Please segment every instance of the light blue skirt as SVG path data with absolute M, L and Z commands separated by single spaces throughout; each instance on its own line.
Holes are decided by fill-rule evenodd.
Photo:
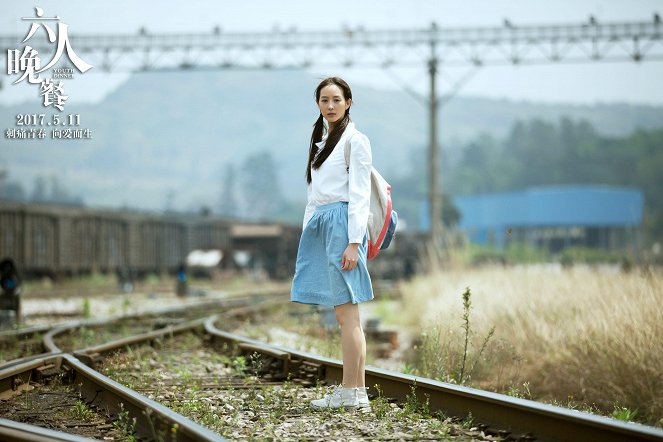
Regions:
M 374 299 L 370 276 L 367 269 L 367 240 L 366 235 L 358 249 L 358 265 L 352 270 L 341 270 L 342 255 L 348 244 L 348 202 L 337 202 L 318 206 L 303 231 L 300 239 L 294 276 L 291 291 L 291 301 L 308 304 L 335 306 L 348 303 L 356 304 Z

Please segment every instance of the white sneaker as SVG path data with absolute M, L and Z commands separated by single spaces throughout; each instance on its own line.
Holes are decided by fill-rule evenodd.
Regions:
M 323 397 L 323 398 L 311 401 L 311 405 L 315 408 L 329 408 L 334 409 L 343 407 L 354 408 L 359 407 L 357 388 L 347 388 L 337 385 L 331 393 Z
M 367 393 L 367 387 L 358 387 L 357 389 L 358 407 L 361 408 L 370 408 L 370 404 L 369 399 Z

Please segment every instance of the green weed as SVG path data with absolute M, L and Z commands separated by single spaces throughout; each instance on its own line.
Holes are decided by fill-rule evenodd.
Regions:
M 371 401 L 371 409 L 374 414 L 377 418 L 381 420 L 387 418 L 389 412 L 391 408 L 387 399 L 383 396 L 383 392 L 378 384 L 375 384 L 374 387 L 377 392 L 377 397 Z
M 82 314 L 83 318 L 87 319 L 91 317 L 92 316 L 91 309 L 91 303 L 89 298 L 85 297 L 83 300 L 82 309 Z
M 77 418 L 84 420 L 88 420 L 94 416 L 94 412 L 89 408 L 87 404 L 80 400 L 77 400 L 72 410 L 72 415 Z
M 430 417 L 430 397 L 427 393 L 425 396 L 426 397 L 425 401 L 421 402 L 418 398 L 416 394 L 416 381 L 411 387 L 411 393 L 406 396 L 406 400 L 404 404 L 403 411 L 405 415 L 412 418 L 425 417 Z
M 468 429 L 472 428 L 474 421 L 473 414 L 472 416 L 471 410 L 466 417 L 462 420 L 460 424 L 462 428 L 467 429 Z
M 523 390 L 520 390 L 517 385 L 511 385 L 506 392 L 507 395 L 518 398 L 527 399 L 531 399 L 532 395 L 530 390 L 530 386 L 529 382 L 522 383 Z
M 247 361 L 245 357 L 240 355 L 232 359 L 231 366 L 236 376 L 242 377 L 245 376 L 247 369 Z
M 610 416 L 615 419 L 627 422 L 635 421 L 634 420 L 638 413 L 637 410 L 632 410 L 627 407 L 623 406 L 616 405 Z
M 113 423 L 113 427 L 117 430 L 124 439 L 130 442 L 137 442 L 138 438 L 135 431 L 136 422 L 136 418 L 129 418 L 129 413 L 126 409 L 125 411 L 122 403 L 120 403 L 120 411 L 117 418 Z
M 473 375 L 477 370 L 485 352 L 495 332 L 495 327 L 491 328 L 478 346 L 474 345 L 475 340 L 470 315 L 472 307 L 470 288 L 466 289 L 462 295 L 463 309 L 461 328 L 462 332 L 461 336 L 462 342 L 458 344 L 458 340 L 451 329 L 445 332 L 440 327 L 435 326 L 428 331 L 424 331 L 421 336 L 421 347 L 416 349 L 417 353 L 412 366 L 409 362 L 406 366 L 410 373 L 416 373 L 423 376 L 447 382 L 451 382 L 463 385 L 468 384 Z

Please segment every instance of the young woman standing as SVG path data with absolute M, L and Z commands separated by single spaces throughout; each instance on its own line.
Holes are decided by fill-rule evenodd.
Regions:
M 352 103 L 352 93 L 347 83 L 339 77 L 330 77 L 322 81 L 315 90 L 316 102 L 320 112 L 312 133 L 306 173 L 308 202 L 306 207 L 291 293 L 291 300 L 299 303 L 333 306 L 340 326 L 343 361 L 343 381 L 329 394 L 310 403 L 315 408 L 366 407 L 370 404 L 366 392 L 364 369 L 366 354 L 366 343 L 360 320 L 358 304 L 373 299 L 371 281 L 367 268 L 367 227 L 371 189 L 370 177 L 372 164 L 371 148 L 368 138 L 354 127 L 349 111 Z M 350 150 L 349 164 L 346 164 L 344 152 L 347 143 Z

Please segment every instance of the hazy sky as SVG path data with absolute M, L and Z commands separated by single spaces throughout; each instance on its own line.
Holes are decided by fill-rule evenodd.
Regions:
M 44 0 L 33 2 L 3 0 L 0 10 L 0 32 L 5 35 L 25 35 L 29 22 L 21 21 L 19 17 L 34 15 L 33 6 L 41 6 L 47 16 L 59 15 L 73 33 L 134 33 L 142 26 L 153 32 L 209 32 L 217 24 L 225 31 L 270 31 L 276 27 L 303 30 L 336 31 L 345 26 L 355 27 L 361 25 L 366 29 L 413 28 L 428 27 L 433 20 L 441 27 L 500 26 L 506 17 L 515 24 L 577 23 L 586 21 L 591 14 L 600 22 L 621 21 L 650 21 L 655 11 L 663 16 L 663 0 L 498 0 L 380 1 L 338 0 L 330 2 L 255 0 L 213 1 L 191 0 L 184 2 L 139 1 Z M 553 102 L 593 103 L 614 101 L 663 105 L 663 60 L 641 63 L 593 63 L 570 65 L 558 65 L 487 67 L 480 70 L 461 91 L 461 95 L 473 95 Z M 67 93 L 81 101 L 96 101 L 127 79 L 128 74 L 102 74 L 93 70 L 67 83 Z M 353 83 L 371 84 L 380 88 L 399 88 L 392 79 L 378 69 L 362 70 L 340 68 L 335 72 L 313 72 L 317 75 L 340 74 Z M 12 103 L 35 99 L 35 88 L 12 85 L 6 73 L 6 55 L 4 53 L 2 87 L 0 91 L 0 103 Z M 404 81 L 425 84 L 426 73 L 423 68 L 398 72 Z M 448 87 L 443 75 L 442 88 Z

